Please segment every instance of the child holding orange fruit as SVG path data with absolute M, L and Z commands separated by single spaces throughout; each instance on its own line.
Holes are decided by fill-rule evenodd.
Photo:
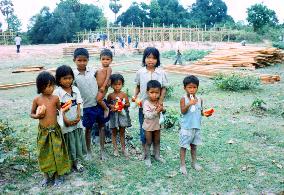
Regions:
M 186 149 L 191 149 L 191 158 L 192 160 L 191 165 L 193 169 L 201 171 L 202 167 L 196 163 L 196 155 L 197 145 L 201 145 L 201 137 L 200 133 L 201 125 L 201 117 L 204 116 L 208 117 L 212 115 L 214 111 L 213 109 L 208 110 L 203 112 L 203 100 L 199 97 L 195 96 L 198 90 L 199 82 L 198 78 L 192 75 L 189 76 L 185 77 L 183 81 L 184 89 L 186 91 L 186 95 L 183 96 L 180 101 L 180 107 L 182 115 L 181 121 L 180 140 L 179 139 L 180 145 L 180 162 L 181 160 L 180 169 L 181 173 L 185 175 L 187 174 L 185 163 L 185 159 Z

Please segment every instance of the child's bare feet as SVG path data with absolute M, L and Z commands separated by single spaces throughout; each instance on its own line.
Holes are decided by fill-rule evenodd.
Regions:
M 114 156 L 116 157 L 120 156 L 118 150 L 114 150 Z
M 84 167 L 79 163 L 78 162 L 75 166 L 74 164 L 74 167 L 77 172 L 83 172 L 84 171 Z
M 122 151 L 123 155 L 128 159 L 129 155 L 127 149 L 126 149 Z
M 196 163 L 192 163 L 191 166 L 191 167 L 197 171 L 199 171 L 203 169 L 201 166 Z
M 152 166 L 150 158 L 149 158 L 145 160 L 145 163 L 147 167 L 151 167 Z
M 56 177 L 54 181 L 54 185 L 52 186 L 57 187 L 63 184 L 64 180 L 62 176 L 57 176 L 59 177 Z
M 185 166 L 180 166 L 180 171 L 183 175 L 187 175 L 187 171 Z
M 107 118 L 109 114 L 109 108 L 107 107 L 104 111 L 104 118 Z
M 105 151 L 101 151 L 100 155 L 100 159 L 103 161 L 108 159 L 107 158 L 104 152 Z
M 162 163 L 163 163 L 167 162 L 161 157 L 155 157 L 156 160 Z
M 42 187 L 47 187 L 50 183 L 51 185 L 52 180 L 49 178 L 44 178 L 40 183 L 41 188 Z

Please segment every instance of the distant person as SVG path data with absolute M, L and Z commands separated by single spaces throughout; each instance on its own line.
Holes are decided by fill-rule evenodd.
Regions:
M 97 33 L 96 37 L 96 41 L 99 42 L 100 42 L 101 38 L 99 37 L 101 37 L 100 33 Z
M 16 36 L 14 40 L 15 40 L 16 45 L 17 49 L 17 53 L 20 53 L 20 49 L 22 38 L 21 40 L 21 36 L 20 38 L 18 34 L 16 34 Z
M 135 39 L 135 41 L 134 48 L 138 48 L 139 40 L 138 36 L 136 34 Z
M 132 40 L 130 35 L 127 36 L 127 42 L 129 48 L 131 45 Z
M 53 183 L 54 187 L 63 184 L 63 175 L 70 172 L 71 165 L 69 159 L 68 153 L 65 140 L 62 133 L 62 130 L 58 123 L 57 119 L 57 115 L 58 111 L 65 113 L 70 107 L 61 108 L 59 96 L 53 95 L 54 90 L 56 81 L 53 75 L 45 71 L 40 73 L 37 77 L 36 82 L 38 96 L 34 98 L 32 105 L 30 117 L 34 119 L 39 119 L 37 142 L 37 154 L 39 167 L 40 171 L 44 174 L 44 179 L 41 183 L 41 186 L 45 187 Z
M 241 43 L 242 46 L 246 46 L 246 40 L 242 40 Z
M 111 50 L 113 54 L 114 57 L 115 55 L 115 46 L 112 40 L 110 47 Z
M 177 63 L 181 65 L 182 65 L 182 55 L 180 51 L 181 50 L 177 50 L 176 59 L 174 63 L 175 66 Z

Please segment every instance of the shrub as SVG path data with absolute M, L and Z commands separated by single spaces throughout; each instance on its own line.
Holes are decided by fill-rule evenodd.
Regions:
M 182 53 L 182 59 L 185 61 L 194 61 L 200 59 L 201 59 L 209 53 L 211 51 L 205 50 L 197 50 L 191 49 L 193 50 L 186 50 L 180 53 Z M 168 51 L 166 51 L 161 54 L 162 57 L 170 59 L 174 59 L 176 56 L 176 51 L 172 50 Z
M 264 104 L 267 104 L 264 102 L 265 101 L 259 98 L 256 98 L 253 102 L 251 106 L 252 108 L 261 109 L 262 109 Z
M 166 94 L 165 98 L 167 99 L 171 98 L 174 94 L 174 86 L 171 85 L 167 87 L 166 90 Z
M 221 89 L 225 90 L 236 91 L 253 89 L 257 88 L 258 85 L 259 87 L 260 82 L 259 78 L 258 78 L 251 76 L 246 76 L 238 74 L 235 74 L 227 75 L 220 74 L 214 77 L 214 84 Z
M 8 122 L 3 122 L 1 119 L 0 121 L 0 150 L 3 151 L 9 151 L 13 148 L 16 141 L 16 140 L 13 135 L 14 134 L 14 130 L 9 126 Z
M 273 47 L 277 47 L 276 48 L 284 50 L 284 42 L 275 42 L 274 44 L 273 42 Z
M 165 119 L 164 124 L 164 128 L 167 129 L 174 127 L 174 126 L 179 124 L 180 114 L 178 110 L 177 112 L 177 110 L 173 108 L 168 108 L 170 109 L 167 109 L 165 114 L 164 115 Z

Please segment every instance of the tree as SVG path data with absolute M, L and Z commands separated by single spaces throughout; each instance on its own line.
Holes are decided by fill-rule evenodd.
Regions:
M 0 9 L 2 13 L 5 18 L 6 21 L 8 25 L 8 29 L 10 29 L 8 21 L 9 18 L 14 12 L 13 4 L 11 0 L 1 0 L 0 3 Z
M 116 20 L 116 14 L 118 13 L 122 6 L 119 2 L 121 0 L 110 0 L 109 7 L 115 15 L 115 22 Z
M 50 43 L 71 42 L 77 32 L 87 29 L 94 30 L 99 27 L 106 24 L 106 20 L 101 9 L 96 6 L 92 5 L 82 4 L 77 0 L 61 0 L 57 5 L 53 13 L 50 12 L 48 7 L 43 7 L 40 13 L 32 17 L 31 22 L 28 33 L 28 35 L 32 43 Z
M 233 21 L 232 17 L 228 16 L 227 13 L 227 7 L 225 3 L 221 0 L 197 0 L 191 7 L 190 15 L 191 21 L 190 21 L 192 25 L 202 25 L 213 26 L 216 24 L 220 23 L 233 22 Z
M 17 32 L 21 30 L 21 24 L 22 26 L 21 22 L 16 15 L 13 14 L 9 16 L 7 20 L 8 28 L 10 30 L 14 32 Z
M 247 19 L 248 23 L 252 26 L 255 32 L 259 32 L 263 27 L 268 26 L 275 26 L 278 22 L 275 11 L 273 10 L 268 9 L 265 5 L 261 4 L 256 4 L 247 9 L 247 15 L 248 13 Z
M 118 23 L 120 22 L 122 26 L 126 26 L 132 24 L 135 26 L 142 26 L 143 24 L 147 26 L 150 25 L 150 21 L 148 12 L 149 8 L 145 3 L 137 4 L 139 3 L 134 2 L 127 10 L 118 17 L 116 22 Z

